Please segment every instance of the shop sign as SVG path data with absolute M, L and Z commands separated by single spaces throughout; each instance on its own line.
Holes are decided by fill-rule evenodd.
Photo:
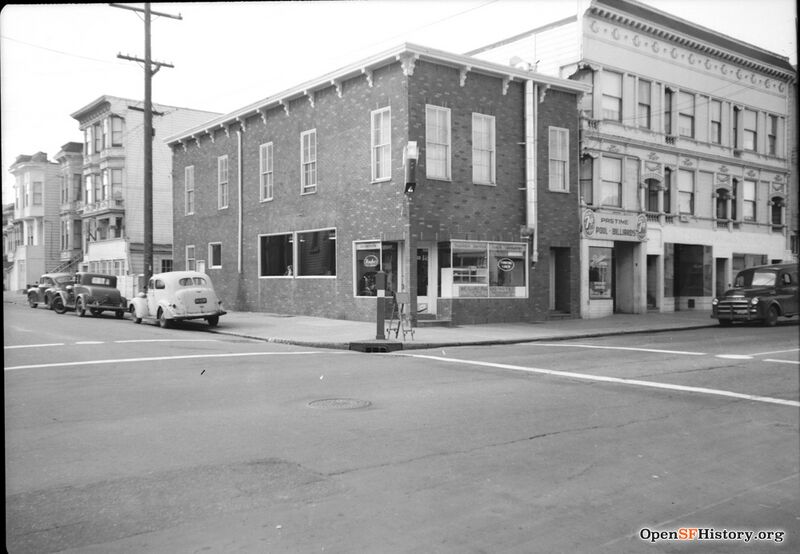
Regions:
M 586 209 L 583 214 L 582 221 L 582 233 L 585 238 L 599 239 L 613 241 L 642 241 L 646 239 L 647 231 L 647 219 L 645 214 L 631 214 L 597 211 Z
M 378 267 L 379 263 L 379 257 L 373 254 L 370 254 L 365 257 L 363 261 L 363 265 L 368 268 L 373 268 Z
M 502 271 L 507 272 L 512 271 L 515 267 L 515 262 L 509 258 L 502 258 L 497 261 L 497 267 Z

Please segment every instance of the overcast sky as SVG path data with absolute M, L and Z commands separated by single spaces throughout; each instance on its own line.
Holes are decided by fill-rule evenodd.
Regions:
M 226 113 L 407 41 L 459 54 L 576 13 L 578 0 L 404 0 L 330 2 L 152 3 L 153 10 L 182 16 L 182 20 L 154 18 L 152 28 L 152 59 L 173 64 L 175 69 L 162 68 L 153 79 L 153 100 L 157 103 Z M 100 4 L 6 5 L 0 13 L 0 91 L 1 99 L 3 204 L 13 201 L 7 191 L 14 178 L 7 172 L 17 155 L 45 151 L 51 160 L 64 143 L 83 140 L 76 121 L 69 115 L 104 94 L 134 99 L 143 99 L 143 70 L 139 64 L 118 59 L 118 53 L 144 58 L 144 18 L 135 12 Z M 661 10 L 787 57 L 796 64 L 796 13 L 794 0 L 639 0 Z

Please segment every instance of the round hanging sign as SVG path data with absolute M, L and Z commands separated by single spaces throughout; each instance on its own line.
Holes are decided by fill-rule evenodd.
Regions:
M 511 271 L 515 268 L 515 263 L 512 259 L 506 258 L 500 258 L 497 263 L 497 267 L 501 270 L 506 272 Z
M 373 268 L 378 266 L 379 264 L 379 258 L 375 255 L 368 255 L 364 258 L 363 263 L 363 265 L 368 268 Z

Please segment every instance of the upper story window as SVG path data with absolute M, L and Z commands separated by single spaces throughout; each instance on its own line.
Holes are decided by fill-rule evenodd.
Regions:
M 680 92 L 678 96 L 678 133 L 680 136 L 692 138 L 695 136 L 695 95 L 691 93 Z
M 671 89 L 667 88 L 664 94 L 664 133 L 667 135 L 673 135 L 673 127 L 672 118 L 674 97 L 674 93 Z
M 768 140 L 767 142 L 768 154 L 773 156 L 777 155 L 777 148 L 778 126 L 778 117 L 774 115 L 769 115 L 768 119 L 767 136 Z
M 73 191 L 74 197 L 71 199 L 78 201 L 82 199 L 82 174 L 72 174 Z
M 195 245 L 187 245 L 185 248 L 185 270 L 196 270 Z
M 222 243 L 209 243 L 208 248 L 208 252 L 209 268 L 222 268 L 222 261 L 221 257 L 222 249 Z
M 113 116 L 109 119 L 111 119 L 111 146 L 122 146 L 123 136 L 123 119 L 119 117 Z
M 391 179 L 391 111 L 390 106 L 371 112 L 371 157 L 372 181 L 379 181 Z
M 218 209 L 223 209 L 228 207 L 229 201 L 228 170 L 228 158 L 227 154 L 222 156 L 218 157 Z
M 42 205 L 43 201 L 43 183 L 36 181 L 32 183 L 32 193 L 33 191 L 32 197 L 34 206 L 38 206 Z
M 622 159 L 602 157 L 601 174 L 602 181 L 601 188 L 601 199 L 600 204 L 606 206 L 622 207 Z
M 267 201 L 273 199 L 274 185 L 273 150 L 273 142 L 260 145 L 259 152 L 260 191 L 260 201 Z
M 193 215 L 195 211 L 195 185 L 194 166 L 187 166 L 185 169 L 185 215 Z
M 602 89 L 602 109 L 603 119 L 618 121 L 622 121 L 622 74 L 609 71 L 603 71 L 601 83 Z
M 549 127 L 549 189 L 557 191 L 569 191 L 569 133 L 568 129 Z
M 495 185 L 495 117 L 476 113 L 472 113 L 472 153 L 473 175 L 473 183 Z
M 94 145 L 94 152 L 97 153 L 101 152 L 103 145 L 103 133 L 102 126 L 100 122 L 93 125 Z
M 663 211 L 668 214 L 672 213 L 672 209 L 671 204 L 673 179 L 672 178 L 672 169 L 665 166 L 664 171 L 663 198 Z
M 450 124 L 450 109 L 426 104 L 426 177 L 433 179 L 449 180 L 451 176 L 450 157 L 451 139 Z
M 695 175 L 693 171 L 683 170 L 679 170 L 678 175 L 678 213 L 683 214 L 693 214 L 694 210 L 695 182 L 694 184 Z
M 742 113 L 743 121 L 743 150 L 757 151 L 757 131 L 756 127 L 757 121 L 757 114 L 754 110 L 744 109 Z
M 652 86 L 650 81 L 642 80 L 638 80 L 638 126 L 646 128 L 651 128 L 651 94 Z
M 316 130 L 305 131 L 301 135 L 301 194 L 315 193 L 317 189 L 317 143 Z
M 594 161 L 591 156 L 585 155 L 580 160 L 580 191 L 582 202 L 587 205 L 593 205 L 593 171 Z
M 756 181 L 748 180 L 744 180 L 742 188 L 742 215 L 744 221 L 756 221 Z
M 780 226 L 784 224 L 785 202 L 783 198 L 779 197 L 774 197 L 770 202 L 770 221 L 772 225 L 776 226 Z
M 710 105 L 710 142 L 720 145 L 722 137 L 722 102 L 718 100 L 711 100 Z

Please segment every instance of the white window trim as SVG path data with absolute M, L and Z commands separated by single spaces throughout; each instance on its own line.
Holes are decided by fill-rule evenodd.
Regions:
M 218 183 L 218 209 L 227 209 L 229 206 L 229 195 L 230 191 L 228 186 L 229 182 L 229 173 L 228 155 L 224 155 L 217 158 L 218 164 L 217 163 Z M 224 167 L 225 169 L 223 181 L 221 167 L 224 159 Z M 222 194 L 224 184 L 225 186 L 225 192 L 224 205 Z
M 196 250 L 194 245 L 185 245 L 185 269 L 190 270 L 189 260 L 193 260 L 196 269 L 196 261 L 197 263 L 196 254 Z M 192 257 L 189 256 L 190 248 L 193 255 Z
M 339 233 L 337 227 L 322 227 L 322 228 L 298 230 L 293 233 L 294 249 L 293 247 L 294 273 L 295 278 L 300 279 L 319 279 L 334 280 L 339 277 L 339 270 L 340 258 L 338 255 L 338 241 Z M 336 274 L 332 275 L 300 275 L 298 274 L 300 263 L 299 238 L 299 234 L 321 232 L 324 231 L 333 231 L 336 236 L 337 245 L 336 250 Z
M 184 197 L 185 211 L 185 215 L 193 215 L 195 212 L 195 206 L 196 200 L 194 192 L 195 192 L 194 173 L 194 165 L 185 166 L 184 179 L 184 185 L 185 191 Z M 190 211 L 189 204 L 189 192 L 192 192 L 192 206 Z M 191 189 L 189 186 L 191 180 Z M 191 173 L 191 179 L 189 178 Z
M 569 170 L 570 158 L 570 143 L 569 130 L 561 127 L 549 126 L 548 129 L 548 189 L 553 192 L 557 192 L 568 193 L 570 186 L 570 174 Z M 564 181 L 563 186 L 553 187 L 553 176 L 550 170 L 550 161 L 564 162 Z M 566 135 L 566 139 L 565 158 L 561 159 L 554 156 L 552 145 L 552 132 L 556 132 L 559 141 L 562 134 Z
M 392 144 L 391 139 L 391 107 L 387 106 L 370 112 L 370 123 L 371 169 L 371 182 L 375 183 L 380 182 L 390 181 L 392 177 L 391 173 L 392 163 L 391 148 Z M 383 113 L 388 113 L 389 118 L 388 131 L 384 140 L 386 141 L 377 145 L 374 143 L 375 131 L 375 121 L 377 116 L 381 116 L 380 119 L 381 122 Z M 388 150 L 388 157 L 386 161 L 389 169 L 388 176 L 382 177 L 376 176 L 376 163 L 377 151 L 385 148 Z
M 257 279 L 292 279 L 296 277 L 297 241 L 296 232 L 279 232 L 275 233 L 262 233 L 257 235 L 258 254 L 257 275 Z M 280 236 L 287 236 L 287 235 L 291 237 L 292 247 L 292 275 L 262 275 L 261 237 Z
M 452 121 L 450 108 L 436 105 L 426 104 L 426 116 L 425 120 L 426 130 L 425 136 L 426 150 L 426 178 L 431 180 L 452 181 L 452 169 L 451 165 L 452 153 Z M 427 130 L 428 122 L 427 114 L 429 108 L 434 110 L 443 112 L 447 114 L 447 142 L 445 143 L 446 149 L 446 159 L 445 176 L 433 175 L 430 174 L 431 165 L 428 160 L 429 150 L 428 145 L 432 143 L 429 139 L 429 134 Z
M 222 242 L 212 242 L 208 244 L 208 257 L 207 255 L 209 265 L 207 266 L 210 268 L 222 268 Z M 219 265 L 213 265 L 212 246 L 219 246 L 220 250 L 220 261 Z
M 300 172 L 300 191 L 301 195 L 314 194 L 317 192 L 318 186 L 318 146 L 316 132 L 316 128 L 301 132 L 300 143 L 300 159 L 301 163 Z M 314 147 L 314 156 L 313 160 L 306 160 L 304 157 L 304 138 L 309 135 L 313 135 Z M 314 164 L 314 181 L 313 185 L 308 185 L 306 182 L 305 166 L 312 163 Z
M 274 200 L 274 143 L 271 141 L 260 145 L 259 150 L 259 193 L 261 202 L 266 202 Z M 264 182 L 267 177 L 272 178 L 268 188 L 268 195 L 264 195 Z M 268 161 L 269 170 L 267 171 L 265 167 L 265 152 L 269 152 Z
M 472 176 L 473 184 L 491 186 L 496 186 L 496 117 L 491 115 L 474 112 L 472 114 L 472 152 L 473 172 Z M 490 123 L 491 143 L 488 150 L 490 158 L 489 163 L 489 181 L 485 181 L 476 179 L 475 170 L 475 142 L 476 120 L 481 120 L 485 119 Z

